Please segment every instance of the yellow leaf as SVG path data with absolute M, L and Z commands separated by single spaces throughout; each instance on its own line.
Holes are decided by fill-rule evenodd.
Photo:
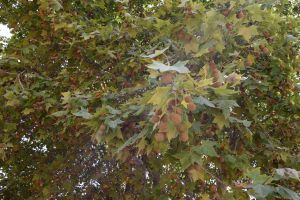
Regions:
M 195 53 L 198 51 L 199 45 L 198 41 L 194 38 L 189 41 L 189 42 L 184 45 L 184 46 L 186 53 L 192 53 L 190 52 Z
M 247 62 L 250 63 L 254 63 L 255 62 L 255 58 L 252 54 L 248 54 L 247 58 Z
M 208 86 L 208 85 L 212 84 L 213 79 L 211 78 L 209 79 L 205 79 L 201 80 L 197 83 L 197 87 L 201 88 L 202 87 Z
M 144 150 L 147 144 L 147 142 L 143 137 L 138 143 L 136 146 L 138 149 L 138 153 L 139 153 L 143 150 Z
M 27 115 L 35 111 L 33 110 L 35 109 L 30 108 L 26 108 L 21 112 L 25 115 Z
M 181 103 L 186 109 L 188 104 L 187 102 L 183 100 Z
M 198 200 L 210 200 L 210 198 L 208 194 L 203 194 L 201 198 Z
M 198 180 L 205 180 L 205 174 L 203 170 L 193 168 L 189 170 L 189 173 L 190 177 L 194 182 Z
M 226 124 L 226 120 L 224 116 L 225 115 L 219 114 L 217 115 L 216 115 L 213 121 L 213 123 L 216 123 L 219 129 L 222 130 L 225 124 Z
M 199 74 L 200 75 L 202 79 L 206 79 L 208 74 L 209 69 L 209 65 L 207 64 L 206 64 L 200 69 Z
M 63 97 L 62 96 L 63 102 L 61 103 L 65 104 L 68 103 L 71 97 L 71 92 L 69 91 L 65 92 L 63 92 L 61 93 Z
M 163 105 L 167 102 L 169 95 L 170 87 L 158 87 L 158 89 L 157 87 L 153 96 L 152 96 L 148 102 L 149 103 L 153 104 L 154 105 Z
M 238 32 L 238 34 L 243 36 L 245 39 L 245 40 L 249 42 L 252 37 L 259 34 L 257 30 L 257 27 L 255 26 L 251 26 L 249 27 L 241 27 Z
M 201 48 L 194 57 L 200 57 L 205 54 L 209 52 L 208 48 L 202 49 L 204 48 Z

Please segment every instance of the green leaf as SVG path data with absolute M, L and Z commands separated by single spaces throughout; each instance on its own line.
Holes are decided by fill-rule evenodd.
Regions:
M 51 116 L 60 117 L 67 115 L 69 112 L 67 111 L 58 111 L 53 113 L 52 112 Z
M 278 168 L 280 169 L 275 169 L 277 175 L 279 175 L 281 177 L 286 178 L 290 178 L 295 179 L 299 181 L 300 181 L 299 177 L 300 175 L 300 171 L 294 170 L 296 169 L 286 168 Z
M 154 54 L 146 55 L 142 55 L 142 57 L 147 58 L 154 58 L 164 53 L 169 47 L 169 46 L 161 50 L 155 50 Z
M 215 93 L 216 94 L 222 96 L 227 96 L 232 95 L 237 93 L 239 92 L 229 89 L 228 89 L 223 86 L 222 87 L 216 88 L 213 89 Z
M 19 98 L 13 93 L 15 92 L 9 91 L 8 90 L 4 96 L 8 101 L 6 103 L 7 106 L 11 106 L 14 107 L 20 105 L 21 102 L 17 99 Z
M 200 46 L 199 50 L 198 51 L 194 56 L 195 57 L 200 57 L 205 54 L 209 52 L 209 48 L 211 48 L 215 45 L 215 41 L 213 40 L 209 40 L 209 41 Z
M 200 104 L 201 105 L 205 105 L 209 107 L 215 108 L 215 106 L 212 102 L 205 98 L 201 96 L 194 98 L 194 102 Z
M 136 134 L 131 137 L 122 145 L 116 150 L 115 154 L 120 152 L 121 151 L 125 148 L 129 146 L 134 144 L 135 143 L 140 139 L 145 136 L 145 135 L 147 132 L 148 131 L 144 130 L 138 134 Z
M 239 107 L 239 106 L 236 102 L 235 100 L 227 100 L 221 99 L 223 100 L 215 100 L 214 103 L 216 103 L 218 108 L 222 109 L 223 114 L 226 120 L 227 119 L 228 119 L 233 108 L 235 107 Z
M 181 0 L 181 2 L 178 6 L 179 8 L 184 7 L 185 7 L 185 6 L 187 3 L 188 2 L 191 0 Z
M 58 0 L 50 0 L 50 6 L 56 11 L 57 11 L 63 8 L 63 6 L 62 6 L 60 1 Z
M 296 200 L 300 200 L 300 196 L 298 194 L 291 190 L 287 188 L 281 186 L 276 188 L 276 192 L 280 194 L 283 198 L 287 199 Z
M 7 122 L 4 124 L 3 131 L 6 132 L 15 131 L 17 128 L 17 124 L 15 123 L 11 123 Z
M 273 193 L 275 191 L 275 187 L 274 187 L 267 185 L 258 184 L 254 186 L 253 186 L 252 190 L 253 189 L 255 193 L 254 196 L 259 199 L 261 198 L 265 198 L 269 195 Z
M 167 138 L 170 142 L 171 140 L 171 139 L 175 138 L 179 135 L 178 134 L 177 130 L 174 124 L 169 122 L 168 125 Z
M 91 119 L 92 117 L 92 115 L 86 110 L 88 109 L 81 108 L 81 110 L 75 113 L 71 113 L 74 115 L 78 117 L 81 117 L 85 119 Z
M 211 141 L 206 140 L 202 141 L 202 142 L 201 146 L 196 146 L 192 147 L 192 151 L 196 152 L 197 153 L 202 155 L 206 155 L 212 157 L 217 157 L 218 155 L 215 150 L 214 147 L 216 144 L 216 143 Z
M 179 153 L 173 156 L 178 159 L 179 159 L 183 170 L 187 169 L 187 168 L 193 164 L 193 162 L 192 157 L 190 152 L 185 152 L 187 151 Z
M 21 112 L 25 115 L 27 115 L 35 111 L 33 110 L 35 109 L 30 108 L 26 108 Z
M 230 108 L 239 107 L 239 106 L 235 100 L 227 100 L 221 99 L 223 100 L 215 100 L 214 103 L 215 103 L 219 106 L 218 107 L 222 109 L 226 109 Z
M 105 122 L 109 127 L 113 129 L 117 128 L 118 125 L 123 123 L 123 121 L 119 119 L 114 120 L 106 119 Z
M 259 4 L 252 4 L 246 7 L 246 8 L 249 13 L 250 14 L 253 21 L 259 21 L 259 22 L 263 20 L 263 10 L 261 9 L 261 5 Z
M 228 118 L 230 122 L 237 122 L 242 124 L 246 127 L 250 127 L 250 126 L 252 122 L 247 120 L 240 120 L 236 118 L 232 117 L 230 117 Z
M 117 115 L 121 114 L 121 111 L 113 108 L 113 107 L 107 105 L 105 108 L 107 108 L 109 113 L 113 115 Z
M 273 179 L 269 176 L 265 175 L 266 174 L 261 175 L 260 169 L 259 167 L 248 171 L 245 175 L 253 180 L 253 185 L 262 184 L 267 184 L 271 182 L 272 180 Z

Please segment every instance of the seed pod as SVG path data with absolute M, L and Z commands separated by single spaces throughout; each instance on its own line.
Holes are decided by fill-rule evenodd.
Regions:
M 219 159 L 220 162 L 223 163 L 225 162 L 225 159 L 224 158 L 220 156 Z
M 225 82 L 228 83 L 232 84 L 236 82 L 237 81 L 238 81 L 237 77 L 239 76 L 234 72 L 230 74 L 225 78 Z
M 211 71 L 213 71 L 217 70 L 217 66 L 213 60 L 212 59 L 209 63 L 209 64 Z
M 254 52 L 255 57 L 258 59 L 260 56 L 260 52 Z
M 161 119 L 162 122 L 165 123 L 169 120 L 168 119 L 167 115 L 163 115 L 163 117 Z
M 213 87 L 217 88 L 223 85 L 222 84 L 220 81 L 217 81 L 213 83 L 212 86 Z
M 228 9 L 226 9 L 222 11 L 222 14 L 226 17 L 230 14 L 230 10 Z
M 248 59 L 247 58 L 246 65 L 249 66 L 253 65 L 253 61 Z
M 193 113 L 189 113 L 188 116 L 188 121 L 192 123 L 193 123 L 194 119 L 194 117 Z
M 210 187 L 210 191 L 214 193 L 218 192 L 217 191 L 217 187 L 215 185 L 211 185 Z
M 215 48 L 213 47 L 209 47 L 211 48 L 208 48 L 209 53 L 213 54 L 215 52 Z
M 271 36 L 269 32 L 265 31 L 263 33 L 264 37 L 269 38 Z
M 159 120 L 160 119 L 159 116 L 155 115 L 153 115 L 150 121 L 153 123 L 157 123 Z
M 210 136 L 210 137 L 215 135 L 215 131 L 214 133 L 215 130 L 211 127 L 210 127 L 206 129 L 204 133 L 206 136 Z
M 162 142 L 166 140 L 166 133 L 164 132 L 157 132 L 159 133 L 155 133 L 154 137 L 157 142 Z
M 233 26 L 232 23 L 226 23 L 226 27 L 228 31 L 232 31 L 233 30 Z
M 4 77 L 6 74 L 6 72 L 4 70 L 0 69 L 0 77 Z
M 265 54 L 269 54 L 269 50 L 266 46 L 264 49 L 263 47 L 263 53 Z
M 188 103 L 193 102 L 193 100 L 191 96 L 185 96 L 184 100 Z
M 175 108 L 173 109 L 175 113 L 182 115 L 182 109 L 177 107 L 173 107 Z
M 259 46 L 260 50 L 263 50 L 265 47 L 265 45 L 261 44 Z
M 180 133 L 186 132 L 187 131 L 186 127 L 182 124 L 180 124 L 176 126 L 177 131 Z
M 197 108 L 196 103 L 195 105 L 192 101 L 192 103 L 189 103 L 187 107 L 188 107 L 189 111 L 194 112 Z
M 168 104 L 171 108 L 172 107 L 178 105 L 180 103 L 178 99 L 173 99 L 169 101 Z
M 215 82 L 211 85 L 214 87 L 218 87 L 222 85 L 223 84 L 219 81 L 219 77 L 220 73 L 217 67 L 217 66 L 213 60 L 209 62 L 209 64 L 211 72 L 213 77 L 213 82 Z
M 105 124 L 101 124 L 99 128 L 100 131 L 104 132 L 106 128 L 106 125 Z
M 177 125 L 181 123 L 182 121 L 181 115 L 173 112 L 174 113 L 172 113 L 169 115 L 169 119 L 173 122 L 174 122 L 175 125 Z
M 164 73 L 161 78 L 161 82 L 164 84 L 171 84 L 173 81 L 173 74 L 169 73 Z
M 155 112 L 155 116 L 156 115 L 160 116 L 162 114 L 162 110 L 161 109 L 157 109 Z
M 176 34 L 177 38 L 180 40 L 184 40 L 185 38 L 185 33 L 183 29 L 180 29 Z
M 267 40 L 269 44 L 273 42 L 273 38 L 267 38 Z
M 239 11 L 236 15 L 237 18 L 240 19 L 244 17 L 244 12 L 243 11 Z
M 160 132 L 166 132 L 168 127 L 168 126 L 167 122 L 161 122 L 158 127 Z
M 208 123 L 209 117 L 207 113 L 206 112 L 202 112 L 201 115 L 200 120 L 202 124 L 204 124 Z
M 187 130 L 186 132 L 180 133 L 179 140 L 182 142 L 187 142 L 189 140 L 189 136 Z

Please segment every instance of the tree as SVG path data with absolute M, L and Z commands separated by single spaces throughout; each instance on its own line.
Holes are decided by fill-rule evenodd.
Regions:
M 0 68 L 0 152 L 1 158 L 0 195 L 2 199 L 203 199 L 249 199 L 249 195 L 262 199 L 299 199 L 300 122 L 299 69 L 299 5 L 296 1 L 252 0 L 229 1 L 223 0 L 204 1 L 176 0 L 155 1 L 145 0 L 117 1 L 105 0 L 78 0 L 70 1 L 48 0 L 1 0 L 0 21 L 12 28 L 13 36 L 1 49 Z

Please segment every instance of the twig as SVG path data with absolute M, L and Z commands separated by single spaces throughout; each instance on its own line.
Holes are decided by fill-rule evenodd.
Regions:
M 25 89 L 22 83 L 20 78 L 20 74 L 18 74 L 17 77 L 19 83 L 23 91 L 24 89 L 25 91 Z M 25 71 L 21 72 L 21 75 L 23 72 Z
M 220 183 L 221 183 L 221 185 L 225 188 L 226 185 L 225 185 L 223 181 L 210 172 L 206 169 L 200 165 L 199 165 L 202 170 L 203 168 L 203 170 L 214 178 Z

